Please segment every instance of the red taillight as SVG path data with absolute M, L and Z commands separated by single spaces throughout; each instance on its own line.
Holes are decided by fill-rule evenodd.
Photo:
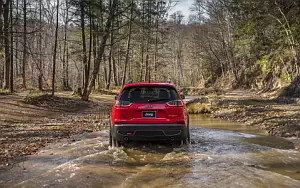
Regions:
M 167 103 L 166 104 L 171 107 L 183 107 L 184 105 L 182 101 L 180 100 L 173 100 L 175 101 L 170 101 Z
M 123 122 L 119 120 L 115 120 L 115 122 L 113 123 L 118 124 L 123 124 Z
M 119 107 L 130 107 L 132 104 L 133 103 L 127 102 L 116 100 L 116 104 L 115 105 Z

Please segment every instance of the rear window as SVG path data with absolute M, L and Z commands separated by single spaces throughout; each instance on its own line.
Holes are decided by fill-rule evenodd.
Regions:
M 124 89 L 121 94 L 120 99 L 123 103 L 165 103 L 169 101 L 175 100 L 179 100 L 179 97 L 175 89 L 176 88 L 171 87 L 145 86 L 141 87 L 129 87 Z

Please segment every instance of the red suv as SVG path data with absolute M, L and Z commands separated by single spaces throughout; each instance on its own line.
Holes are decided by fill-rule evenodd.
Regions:
M 137 141 L 158 141 L 169 140 L 173 142 L 179 142 L 182 144 L 190 144 L 189 122 L 188 113 L 185 105 L 183 101 L 184 96 L 180 96 L 175 87 L 169 83 L 129 83 L 124 86 L 118 96 L 115 97 L 116 101 L 113 106 L 111 114 L 110 139 L 110 146 L 119 147 L 120 142 Z

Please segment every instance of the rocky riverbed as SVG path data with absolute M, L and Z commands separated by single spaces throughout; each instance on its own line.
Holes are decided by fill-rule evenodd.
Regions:
M 288 98 L 282 98 L 270 99 L 259 94 L 241 90 L 234 90 L 236 91 L 231 91 L 216 97 L 208 97 L 209 100 L 203 100 L 207 97 L 199 97 L 201 100 L 188 106 L 189 112 L 193 114 L 202 113 L 206 113 L 211 114 L 211 117 L 230 120 L 244 123 L 250 126 L 258 127 L 264 130 L 268 133 L 273 136 L 283 137 L 291 139 L 295 144 L 296 148 L 300 148 L 300 105 L 296 99 Z

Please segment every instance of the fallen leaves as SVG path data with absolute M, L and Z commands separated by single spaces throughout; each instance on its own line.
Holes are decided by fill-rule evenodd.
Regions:
M 44 95 L 31 97 L 26 96 L 22 104 L 22 100 L 19 96 L 12 95 L 4 98 L 1 102 L 1 109 L 9 109 L 6 116 L 0 119 L 0 166 L 8 163 L 18 157 L 36 154 L 39 149 L 54 141 L 58 141 L 61 139 L 66 138 L 72 140 L 73 135 L 102 130 L 109 125 L 108 120 L 110 110 L 112 104 L 99 101 L 84 102 L 77 98 L 59 97 L 53 97 L 48 95 Z M 20 120 L 16 122 L 11 120 L 9 114 L 13 114 L 13 116 L 20 116 Z M 44 112 L 42 118 L 35 118 L 31 119 L 30 117 L 39 115 L 39 110 Z M 10 107 L 14 104 L 14 108 Z M 49 116 L 45 115 L 49 112 Z

